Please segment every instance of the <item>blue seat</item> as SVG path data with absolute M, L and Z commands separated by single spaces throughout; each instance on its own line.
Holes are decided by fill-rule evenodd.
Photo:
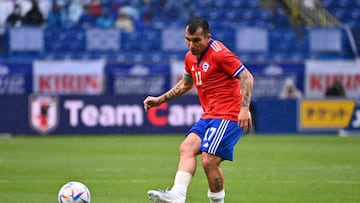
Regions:
M 243 14 L 242 17 L 245 20 L 250 21 L 254 20 L 258 18 L 258 14 L 259 14 L 257 10 L 253 9 L 248 9 L 250 10 L 247 10 L 241 13 Z
M 338 0 L 338 4 L 339 8 L 348 9 L 346 8 L 351 8 L 353 5 L 354 1 L 352 0 Z
M 211 20 L 218 20 L 222 19 L 226 12 L 226 10 L 220 9 L 212 9 L 211 12 L 208 13 L 208 19 Z
M 360 8 L 355 8 L 350 11 L 351 13 L 352 18 L 354 19 L 358 19 L 360 16 Z
M 242 9 L 246 6 L 243 5 L 246 5 L 247 1 L 241 0 L 232 0 L 234 1 L 229 1 L 227 2 L 231 2 L 231 7 L 234 8 Z
M 194 1 L 195 5 L 201 9 L 202 8 L 207 8 L 212 6 L 212 0 L 204 0 L 200 1 Z
M 237 20 L 242 19 L 242 15 L 243 15 L 239 9 L 227 9 L 226 12 L 225 12 L 223 17 L 224 17 L 229 21 L 233 21 L 233 22 Z

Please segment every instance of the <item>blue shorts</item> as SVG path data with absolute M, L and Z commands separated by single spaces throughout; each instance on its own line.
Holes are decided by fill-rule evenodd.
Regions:
M 200 152 L 204 152 L 218 156 L 226 160 L 233 161 L 234 147 L 235 145 L 242 135 L 244 134 L 242 129 L 237 125 L 237 122 L 233 121 L 226 120 L 220 119 L 201 119 L 196 122 L 193 126 L 187 133 L 187 135 L 192 132 L 197 134 L 202 140 L 201 146 L 200 148 Z

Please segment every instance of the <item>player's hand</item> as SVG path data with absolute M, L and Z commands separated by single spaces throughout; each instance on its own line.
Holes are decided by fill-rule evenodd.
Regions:
M 162 104 L 161 100 L 160 102 L 160 97 L 158 97 L 148 96 L 148 98 L 147 96 L 143 102 L 145 111 L 148 111 L 150 108 L 158 106 Z
M 238 126 L 242 128 L 244 132 L 246 132 L 252 128 L 252 121 L 251 114 L 248 108 L 241 108 L 241 110 L 239 114 L 238 115 Z

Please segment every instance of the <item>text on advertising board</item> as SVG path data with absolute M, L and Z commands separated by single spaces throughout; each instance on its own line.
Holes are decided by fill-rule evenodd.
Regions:
M 302 100 L 300 106 L 300 124 L 301 128 L 344 128 L 348 127 L 353 114 L 355 105 L 355 101 L 351 100 Z
M 332 60 L 326 61 L 322 61 L 306 60 L 306 74 L 304 88 L 305 86 L 305 97 L 309 99 L 321 99 L 325 98 L 325 93 L 327 89 L 333 85 L 335 81 L 340 81 L 345 91 L 346 98 L 351 99 L 358 99 L 360 94 L 360 64 L 355 61 Z
M 99 80 L 99 75 L 93 75 L 89 74 L 83 75 L 57 74 L 59 75 L 40 75 L 38 79 L 39 81 L 39 86 L 38 88 L 40 93 L 44 92 L 47 93 L 59 93 L 57 92 L 66 93 L 78 93 L 96 91 L 102 86 L 98 83 L 102 80 Z
M 88 127 L 103 126 L 101 127 L 124 126 L 141 126 L 144 124 L 145 114 L 143 107 L 140 105 L 135 104 L 131 105 L 115 105 L 105 104 L 98 106 L 91 104 L 85 104 L 85 102 L 81 100 L 66 100 L 64 103 L 64 107 L 69 113 L 69 122 L 70 126 L 75 127 L 79 126 L 80 124 Z M 170 105 L 166 103 L 158 107 L 151 109 L 147 114 L 148 121 L 155 126 L 163 126 L 167 125 L 172 126 L 190 126 L 198 119 L 199 119 L 202 113 L 202 108 L 198 105 Z
M 94 60 L 74 61 L 70 60 L 58 61 L 44 61 L 40 60 L 33 63 L 33 89 L 34 93 L 38 93 L 63 94 L 89 94 L 93 95 L 102 93 L 104 81 L 104 71 L 105 61 L 101 60 Z

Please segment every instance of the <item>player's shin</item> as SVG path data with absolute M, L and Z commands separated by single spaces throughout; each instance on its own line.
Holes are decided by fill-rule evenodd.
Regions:
M 190 183 L 192 178 L 192 174 L 187 172 L 181 171 L 177 171 L 174 182 L 174 184 L 171 190 L 174 193 L 181 196 L 186 199 L 186 197 L 187 189 Z

